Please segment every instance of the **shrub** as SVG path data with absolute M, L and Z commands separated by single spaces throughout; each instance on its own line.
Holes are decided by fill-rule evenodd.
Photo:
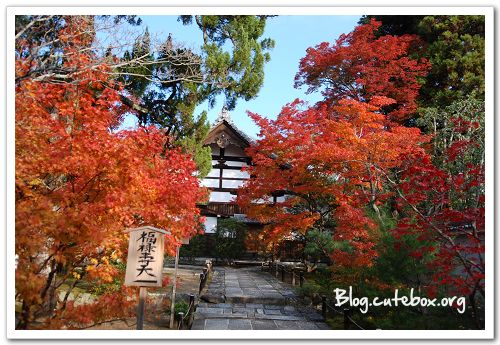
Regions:
M 218 223 L 215 235 L 215 255 L 217 259 L 221 259 L 229 261 L 239 258 L 245 251 L 246 225 L 243 223 L 233 218 L 228 218 L 226 219 L 221 219 Z

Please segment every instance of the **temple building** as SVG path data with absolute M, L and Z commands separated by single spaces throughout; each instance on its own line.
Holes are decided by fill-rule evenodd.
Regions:
M 206 205 L 199 205 L 202 214 L 205 218 L 205 233 L 207 237 L 207 247 L 210 248 L 214 245 L 210 239 L 210 235 L 215 233 L 219 219 L 234 217 L 246 224 L 247 230 L 245 245 L 245 257 L 256 257 L 271 252 L 282 252 L 290 241 L 285 241 L 278 246 L 273 245 L 272 250 L 266 246 L 261 238 L 263 225 L 253 220 L 246 218 L 244 212 L 235 202 L 238 190 L 251 176 L 243 169 L 251 164 L 251 158 L 245 153 L 245 149 L 252 145 L 253 140 L 235 125 L 228 110 L 223 108 L 203 144 L 210 147 L 212 152 L 212 169 L 206 177 L 200 182 L 211 191 L 209 201 Z M 270 197 L 269 202 L 282 202 L 285 198 L 282 193 Z
M 224 107 L 216 120 L 203 144 L 211 147 L 212 153 L 212 169 L 206 177 L 202 180 L 202 184 L 210 189 L 210 196 L 208 204 L 201 206 L 202 215 L 206 216 L 205 227 L 205 234 L 214 233 L 217 225 L 217 219 L 223 217 L 236 217 L 244 219 L 243 213 L 235 202 L 237 191 L 245 182 L 250 177 L 248 173 L 242 169 L 250 164 L 251 160 L 245 153 L 245 149 L 251 145 L 252 139 L 243 132 L 237 128 L 231 119 L 229 111 Z

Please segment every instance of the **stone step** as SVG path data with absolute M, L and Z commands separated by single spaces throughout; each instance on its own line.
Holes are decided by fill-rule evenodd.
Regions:
M 302 316 L 286 315 L 275 315 L 257 314 L 245 313 L 223 314 L 214 314 L 200 313 L 196 313 L 194 319 L 194 320 L 203 319 L 245 319 L 266 320 L 270 320 L 293 321 L 309 321 L 308 319 Z
M 275 320 L 290 321 L 307 321 L 307 319 L 301 316 L 287 315 L 272 315 L 260 314 L 256 314 L 255 319 Z
M 220 309 L 246 309 L 245 311 L 249 312 L 253 312 L 257 310 L 269 310 L 267 309 L 274 310 L 282 310 L 286 312 L 293 312 L 298 310 L 295 307 L 287 305 L 278 304 L 250 303 L 203 303 L 198 303 L 196 311 L 204 312 L 208 312 L 212 311 L 215 313 L 220 313 Z
M 220 303 L 216 304 L 204 303 L 200 303 L 196 310 L 195 319 L 222 318 L 240 318 L 263 319 L 273 320 L 304 321 L 322 321 L 323 319 L 321 315 L 308 310 L 302 311 L 297 310 L 295 307 L 291 306 L 276 305 L 252 303 L 242 304 Z
M 329 326 L 325 323 L 304 321 L 272 320 L 244 319 L 199 319 L 194 321 L 191 329 L 194 330 L 330 330 Z
M 201 313 L 197 312 L 194 316 L 194 320 L 201 319 L 245 319 L 254 318 L 246 313 L 223 314 L 221 314 Z
M 285 305 L 288 303 L 288 299 L 280 295 L 266 296 L 261 296 L 239 295 L 226 295 L 225 301 L 229 303 L 241 303 L 248 304 L 246 303 L 264 304 Z

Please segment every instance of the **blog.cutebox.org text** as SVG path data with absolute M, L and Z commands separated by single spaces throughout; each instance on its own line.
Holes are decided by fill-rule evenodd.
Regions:
M 376 297 L 372 298 L 364 297 L 353 297 L 352 285 L 348 290 L 338 288 L 334 289 L 334 303 L 336 307 L 347 306 L 358 308 L 362 314 L 368 313 L 369 307 L 378 307 L 382 306 L 387 307 L 399 307 L 397 306 L 414 307 L 420 306 L 423 307 L 449 307 L 456 308 L 459 313 L 464 313 L 466 306 L 466 300 L 464 296 L 459 297 L 455 296 L 450 297 L 436 298 L 430 298 L 418 296 L 414 294 L 414 288 L 411 289 L 409 295 L 400 294 L 399 290 L 395 288 L 393 297 L 382 298 Z

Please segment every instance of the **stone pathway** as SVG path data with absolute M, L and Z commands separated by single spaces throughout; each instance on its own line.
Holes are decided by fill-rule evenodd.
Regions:
M 200 297 L 203 302 L 199 303 L 194 316 L 194 321 L 191 329 L 196 330 L 263 330 L 298 329 L 296 330 L 331 329 L 323 321 L 322 316 L 313 309 L 301 306 L 297 297 L 293 290 L 269 274 L 261 271 L 259 267 L 248 267 L 246 268 L 215 268 L 212 280 L 208 287 L 207 292 Z

